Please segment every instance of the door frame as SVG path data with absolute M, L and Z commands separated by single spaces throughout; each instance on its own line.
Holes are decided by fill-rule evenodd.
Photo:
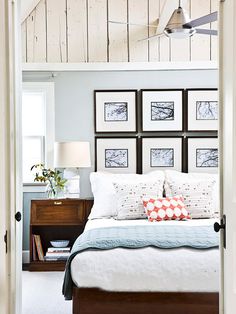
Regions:
M 0 152 L 1 154 L 0 167 L 1 174 L 0 179 L 1 192 L 0 201 L 0 222 L 0 256 L 1 260 L 0 277 L 0 312 L 6 314 L 21 314 L 21 270 L 22 222 L 16 224 L 15 215 L 16 211 L 21 211 L 22 198 L 21 183 L 21 127 L 20 123 L 21 119 L 21 115 L 19 111 L 21 107 L 20 103 L 21 95 L 21 78 L 20 33 L 20 1 L 0 0 L 0 22 L 1 26 L 0 39 L 1 50 L 0 51 L 0 86 L 1 90 L 0 101 Z M 4 234 L 7 234 L 6 245 L 4 241 Z

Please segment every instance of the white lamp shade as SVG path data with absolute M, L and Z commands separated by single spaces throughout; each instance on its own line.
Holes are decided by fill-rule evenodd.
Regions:
M 54 167 L 59 168 L 76 168 L 91 167 L 90 150 L 90 146 L 89 142 L 56 142 L 54 145 Z

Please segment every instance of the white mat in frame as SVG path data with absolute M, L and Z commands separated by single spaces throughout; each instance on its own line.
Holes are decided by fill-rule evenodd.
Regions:
M 137 173 L 137 137 L 96 137 L 95 140 L 95 161 L 96 159 L 95 167 L 95 171 L 109 171 L 113 173 Z
M 218 171 L 218 138 L 216 137 L 199 137 L 195 138 L 191 137 L 193 138 L 188 138 L 188 172 L 196 172 L 217 173 Z
M 184 89 L 165 89 L 163 90 L 141 90 L 142 106 L 142 131 L 183 131 L 183 109 Z
M 152 171 L 155 169 L 163 169 L 161 170 L 170 169 L 180 171 L 182 171 L 182 153 L 183 137 L 142 137 L 142 172 L 145 173 Z

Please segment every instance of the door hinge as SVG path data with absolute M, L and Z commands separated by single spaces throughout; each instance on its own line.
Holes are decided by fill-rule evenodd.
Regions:
M 5 247 L 6 249 L 6 255 L 8 252 L 8 233 L 6 229 L 6 232 L 4 236 Z

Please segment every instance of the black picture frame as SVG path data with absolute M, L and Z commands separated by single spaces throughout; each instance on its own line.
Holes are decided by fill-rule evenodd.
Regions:
M 142 89 L 140 90 L 141 106 L 141 132 L 144 133 L 164 133 L 183 132 L 184 130 L 184 120 L 185 100 L 185 90 L 183 89 Z M 145 130 L 144 127 L 144 93 L 146 93 L 147 92 L 181 92 L 182 97 L 181 108 L 182 113 L 181 114 L 181 120 L 182 120 L 181 124 L 181 128 L 179 129 L 168 130 L 164 129 L 160 130 Z M 166 120 L 171 123 L 175 120 Z M 176 113 L 174 113 L 174 116 L 176 116 Z
M 186 132 L 190 132 L 201 133 L 207 132 L 213 135 L 217 133 L 218 131 L 218 129 L 217 128 L 212 130 L 210 129 L 205 128 L 193 129 L 189 129 L 189 93 L 191 92 L 206 91 L 204 92 L 211 91 L 218 91 L 218 89 L 216 88 L 189 88 L 185 90 L 185 104 L 186 102 L 185 111 L 185 128 Z M 217 121 L 216 119 L 215 121 Z M 219 117 L 219 114 L 218 115 Z M 197 119 L 196 120 L 197 122 Z
M 100 90 L 94 90 L 94 126 L 95 134 L 122 133 L 137 133 L 138 128 L 138 124 L 137 120 L 138 116 L 137 110 L 138 104 L 137 106 L 138 100 L 138 90 L 134 89 L 104 89 Z M 134 106 L 133 110 L 134 114 L 131 114 L 133 121 L 132 120 L 132 125 L 134 125 L 134 129 L 132 130 L 116 129 L 118 130 L 109 130 L 109 128 L 106 130 L 102 130 L 98 128 L 98 121 L 97 123 L 98 117 L 98 104 L 97 95 L 100 93 L 107 93 L 108 95 L 112 93 L 134 93 Z M 116 122 L 123 122 L 123 124 L 129 122 L 128 119 L 121 121 L 111 122 L 113 121 L 105 121 L 105 119 L 104 118 L 104 122 L 110 123 L 114 125 L 115 125 Z M 104 107 L 102 113 L 99 115 L 104 117 L 104 112 L 105 108 Z M 129 103 L 127 111 L 130 112 Z M 120 102 L 125 102 L 124 100 L 120 100 Z
M 138 138 L 134 136 L 105 136 L 107 137 L 100 136 L 96 136 L 95 139 L 95 171 L 108 171 L 109 173 L 109 169 L 118 169 L 118 172 L 116 173 L 138 173 L 138 155 L 139 157 L 138 148 Z M 129 158 L 131 154 L 130 155 L 129 151 L 127 152 L 128 158 L 128 167 L 110 167 L 106 169 L 98 169 L 98 141 L 101 140 L 112 140 L 113 144 L 114 142 L 115 144 L 116 140 L 126 140 L 129 139 L 131 139 L 135 140 L 135 163 L 136 163 L 134 172 L 126 172 L 125 169 L 127 169 L 130 167 L 130 163 Z M 113 148 L 107 148 L 110 149 L 115 149 L 124 150 L 128 150 L 125 146 L 125 148 L 120 145 L 119 144 L 119 148 L 115 147 L 115 148 L 111 146 Z M 105 158 L 104 160 L 104 166 L 105 164 Z
M 159 135 L 153 136 L 145 135 L 140 138 L 140 157 L 139 155 L 140 163 L 140 173 L 146 173 L 142 170 L 144 170 L 144 164 L 143 166 L 144 160 L 143 151 L 144 143 L 143 143 L 145 139 L 180 139 L 181 141 L 181 163 L 179 171 L 186 172 L 186 166 L 185 168 L 186 163 L 186 159 L 185 150 L 186 152 L 185 145 L 185 140 L 183 136 L 177 136 L 179 135 L 174 136 L 168 135 Z M 150 171 L 160 170 L 167 169 L 173 169 L 174 171 L 174 167 L 153 167 L 152 170 L 150 166 Z

